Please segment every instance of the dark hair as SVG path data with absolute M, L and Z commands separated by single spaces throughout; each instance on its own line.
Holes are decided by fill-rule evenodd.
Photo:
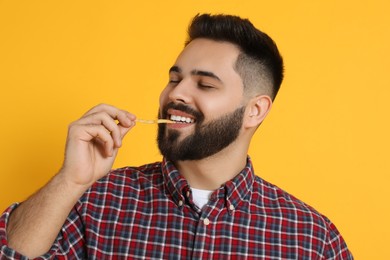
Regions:
M 193 19 L 189 26 L 188 33 L 187 45 L 193 40 L 199 38 L 204 38 L 219 41 L 225 41 L 236 45 L 242 52 L 239 56 L 236 62 L 235 68 L 243 80 L 245 88 L 253 88 L 266 90 L 273 100 L 279 89 L 283 79 L 283 60 L 274 41 L 266 34 L 255 28 L 251 22 L 247 19 L 243 19 L 237 16 L 229 15 L 222 15 L 198 14 Z

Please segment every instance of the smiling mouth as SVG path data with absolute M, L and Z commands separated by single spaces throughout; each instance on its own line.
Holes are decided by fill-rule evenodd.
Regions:
M 170 114 L 169 119 L 178 123 L 185 123 L 190 124 L 195 122 L 195 119 L 187 117 L 175 115 L 171 115 Z

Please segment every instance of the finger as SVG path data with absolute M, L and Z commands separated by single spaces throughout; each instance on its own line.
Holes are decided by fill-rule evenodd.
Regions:
M 93 114 L 103 112 L 108 114 L 112 118 L 115 120 L 118 120 L 120 124 L 126 127 L 130 127 L 133 123 L 133 121 L 137 118 L 132 114 L 124 110 L 119 109 L 116 107 L 109 105 L 105 104 L 101 104 L 94 107 L 86 113 L 83 117 Z
M 82 142 L 89 143 L 94 142 L 98 146 L 99 150 L 103 151 L 103 156 L 113 156 L 114 143 L 113 139 L 111 135 L 104 126 L 100 125 L 72 125 L 69 130 L 69 136 L 70 140 L 80 141 Z
M 121 138 L 123 141 L 123 139 L 128 132 L 136 125 L 134 124 L 130 127 L 124 127 L 119 125 L 119 129 Z
M 131 127 L 135 125 L 136 116 L 135 115 L 128 112 L 124 110 L 120 110 L 120 111 L 117 115 L 116 119 L 118 120 L 118 124 L 125 127 Z
M 115 147 L 119 148 L 122 144 L 122 140 L 126 133 L 136 124 L 132 120 L 130 126 L 123 126 L 119 121 L 118 125 L 115 120 L 110 116 L 104 112 L 102 112 L 100 113 L 91 114 L 75 122 L 74 124 L 83 125 L 103 125 L 111 135 L 114 141 L 114 143 Z M 130 113 L 126 112 L 127 113 L 131 115 Z
M 101 104 L 96 106 L 91 109 L 81 118 L 73 123 L 78 124 L 82 124 L 86 125 L 91 124 L 102 125 L 106 127 L 108 132 L 110 132 L 113 137 L 115 147 L 120 147 L 122 143 L 122 139 L 127 132 L 135 125 L 136 116 L 124 110 L 121 110 L 113 106 L 105 104 Z M 120 127 L 129 128 L 124 130 L 118 128 Z
M 135 118 L 133 122 L 132 120 L 130 126 L 125 126 L 120 123 L 120 121 L 117 125 L 117 129 L 119 130 L 119 137 L 120 145 L 116 147 L 120 147 L 123 139 L 126 134 L 135 126 Z M 136 117 L 133 114 L 134 118 Z
M 90 135 L 90 137 L 94 137 L 92 139 L 95 143 L 103 152 L 103 156 L 105 156 L 109 157 L 113 156 L 114 145 L 114 141 L 111 135 L 101 126 L 91 126 L 85 129 L 86 133 Z
M 115 110 L 119 110 L 119 109 L 111 105 L 105 104 L 100 104 L 93 107 L 84 114 L 83 116 L 85 116 L 96 113 L 106 111 L 111 111 L 115 113 Z
M 121 137 L 119 127 L 115 120 L 109 115 L 108 114 L 104 112 L 99 112 L 101 113 L 97 113 L 91 114 L 81 119 L 77 122 L 77 124 L 84 125 L 101 125 L 105 127 L 107 132 L 111 134 L 114 141 L 116 147 L 120 147 L 121 145 Z

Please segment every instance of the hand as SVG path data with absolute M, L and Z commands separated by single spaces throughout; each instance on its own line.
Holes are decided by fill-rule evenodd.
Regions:
M 82 117 L 69 125 L 66 149 L 64 164 L 60 172 L 68 183 L 81 185 L 87 187 L 91 186 L 94 182 L 108 173 L 111 169 L 117 154 L 118 150 L 122 143 L 122 140 L 127 133 L 135 124 L 136 117 L 128 112 L 109 105 L 101 104 L 91 109 Z

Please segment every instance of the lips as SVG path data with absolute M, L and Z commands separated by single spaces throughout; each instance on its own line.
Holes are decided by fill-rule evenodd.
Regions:
M 191 115 L 182 111 L 174 109 L 168 109 L 167 113 L 168 115 L 168 119 L 169 119 L 178 123 L 185 124 L 191 124 L 195 122 L 196 121 L 194 117 L 194 116 Z

